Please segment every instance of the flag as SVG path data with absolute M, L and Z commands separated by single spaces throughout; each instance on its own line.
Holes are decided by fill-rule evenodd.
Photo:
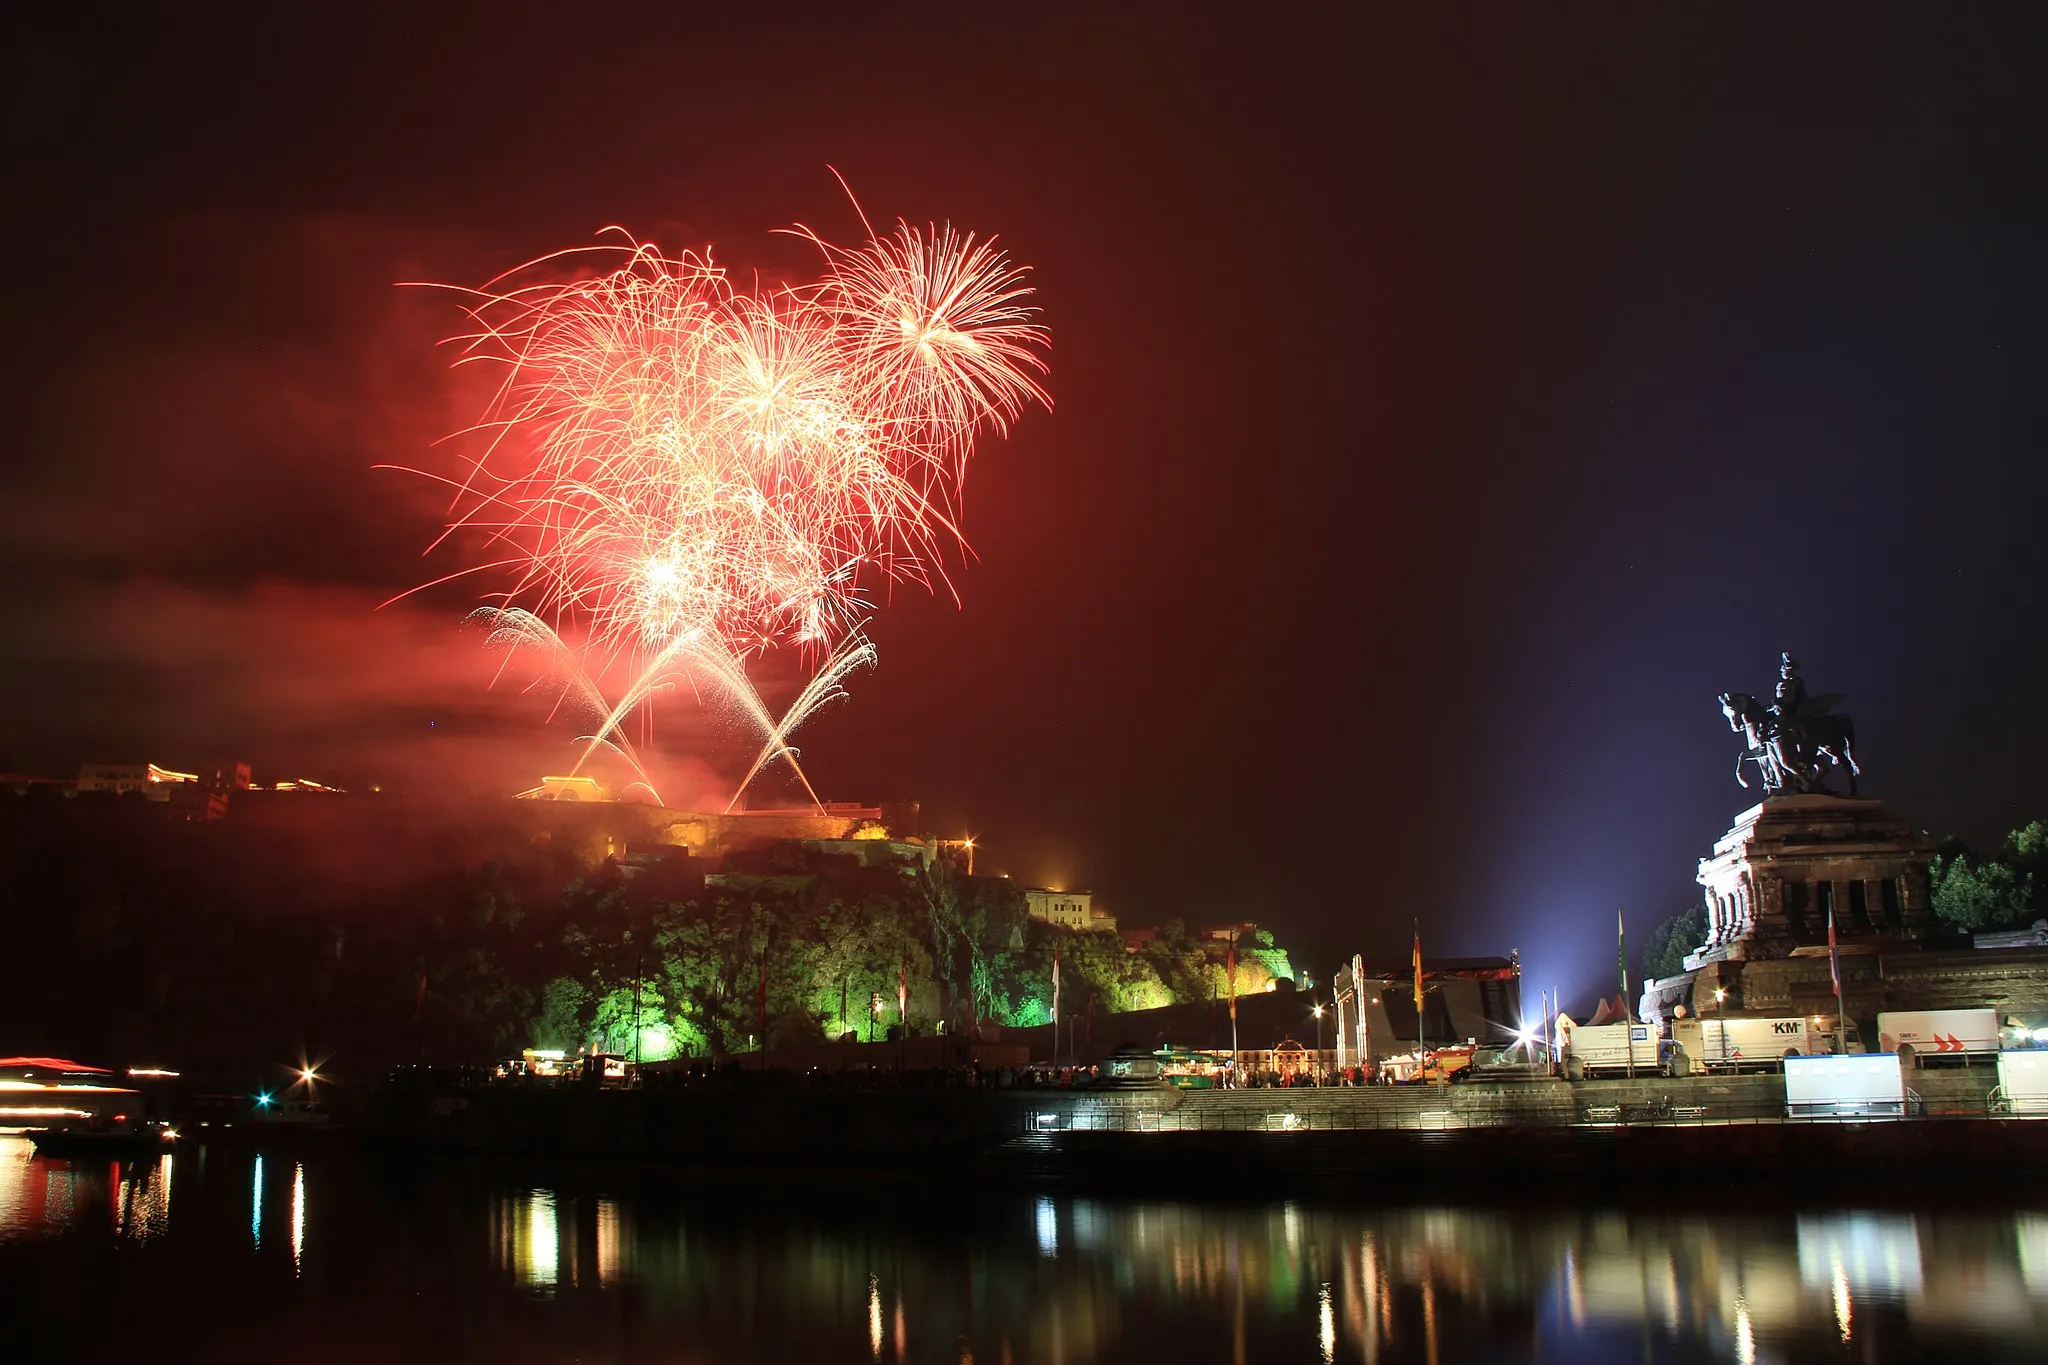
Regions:
M 1228 942 L 1226 967 L 1229 1017 L 1234 1021 L 1237 1016 L 1235 1000 L 1235 952 L 1236 936 L 1233 932 Z
M 1056 945 L 1053 950 L 1052 959 L 1051 984 L 1052 988 L 1052 1011 L 1053 1021 L 1056 1028 L 1059 1015 L 1060 997 L 1060 974 L 1058 953 Z
M 899 977 L 899 989 L 898 993 L 899 1009 L 899 1023 L 907 1023 L 907 948 L 903 952 Z
M 1618 966 L 1623 1017 L 1625 1021 L 1632 1023 L 1632 1011 L 1628 1003 L 1629 990 L 1625 943 L 1625 925 L 1622 909 L 1617 907 Z
M 1837 1004 L 1838 1046 L 1845 1027 L 1841 980 L 1837 948 L 1834 909 L 1831 898 L 1828 913 L 1828 941 L 1831 981 Z
M 1418 1018 L 1418 1031 L 1423 1014 L 1424 1000 L 1423 973 L 1423 961 L 1420 945 L 1418 928 L 1414 937 L 1412 958 L 1413 978 L 1413 996 Z
M 1831 900 L 1828 912 L 1828 946 L 1832 987 L 1839 1003 L 1842 991 L 1837 952 L 1837 944 L 1834 911 Z

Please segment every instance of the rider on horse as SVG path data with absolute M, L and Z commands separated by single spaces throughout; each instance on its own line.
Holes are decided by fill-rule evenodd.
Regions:
M 1802 711 L 1807 701 L 1806 687 L 1798 672 L 1800 665 L 1787 651 L 1781 654 L 1780 675 L 1775 691 L 1775 703 L 1766 709 L 1771 718 L 1764 737 L 1768 749 L 1781 774 L 1780 785 L 1788 778 L 1806 773 L 1812 762 L 1806 752 L 1807 731 L 1803 721 Z

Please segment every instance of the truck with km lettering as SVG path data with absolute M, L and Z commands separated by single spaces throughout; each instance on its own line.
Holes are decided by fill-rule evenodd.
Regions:
M 1808 1017 L 1737 1018 L 1693 1018 L 1677 1020 L 1671 1035 L 1688 1057 L 1689 1071 L 1736 1072 L 1755 1070 L 1777 1071 L 1785 1057 L 1822 1055 L 1834 1051 L 1834 1038 L 1815 1025 Z
M 1881 1051 L 1898 1054 L 1904 1067 L 1935 1065 L 1968 1065 L 1974 1060 L 1994 1059 L 2001 1049 L 1998 1015 L 1994 1008 L 1883 1012 L 1876 1017 Z

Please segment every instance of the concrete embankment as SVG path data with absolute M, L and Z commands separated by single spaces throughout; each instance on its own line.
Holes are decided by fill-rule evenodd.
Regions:
M 1348 1089 L 1063 1091 L 941 1088 L 813 1089 L 760 1084 L 665 1091 L 493 1086 L 451 1091 L 395 1090 L 377 1095 L 365 1133 L 375 1142 L 451 1152 L 657 1160 L 716 1167 L 949 1170 L 994 1179 L 1096 1183 L 1135 1189 L 1209 1177 L 1382 1188 L 1390 1171 L 1420 1189 L 1513 1190 L 1570 1180 L 1677 1188 L 1720 1176 L 1818 1189 L 1890 1179 L 1965 1183 L 2048 1169 L 2048 1123 L 1984 1117 L 1992 1077 L 1980 1071 L 1919 1073 L 1913 1085 L 1929 1118 L 1863 1122 L 1784 1122 L 1781 1078 L 1765 1076 Z

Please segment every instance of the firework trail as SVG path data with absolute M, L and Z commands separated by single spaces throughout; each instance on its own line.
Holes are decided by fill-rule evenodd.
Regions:
M 899 223 L 893 232 L 841 247 L 805 227 L 790 230 L 819 249 L 823 272 L 814 282 L 743 291 L 705 254 L 670 255 L 630 238 L 544 257 L 463 295 L 474 330 L 461 337 L 462 363 L 496 366 L 503 373 L 475 431 L 489 438 L 454 489 L 447 536 L 477 531 L 488 553 L 466 573 L 509 570 L 512 582 L 496 597 L 501 644 L 545 651 L 553 670 L 602 716 L 584 754 L 606 744 L 640 767 L 621 731 L 628 717 L 679 677 L 723 695 L 760 729 L 764 742 L 738 792 L 778 757 L 802 775 L 788 737 L 811 711 L 843 694 L 846 676 L 875 657 L 862 632 L 876 584 L 943 585 L 946 552 L 963 548 L 956 510 L 976 439 L 1043 403 L 1045 331 L 1033 321 L 1025 270 L 973 234 Z M 749 659 L 786 646 L 816 666 L 810 683 L 780 720 L 768 712 L 746 670 Z M 620 664 L 633 681 L 609 704 L 595 681 Z

